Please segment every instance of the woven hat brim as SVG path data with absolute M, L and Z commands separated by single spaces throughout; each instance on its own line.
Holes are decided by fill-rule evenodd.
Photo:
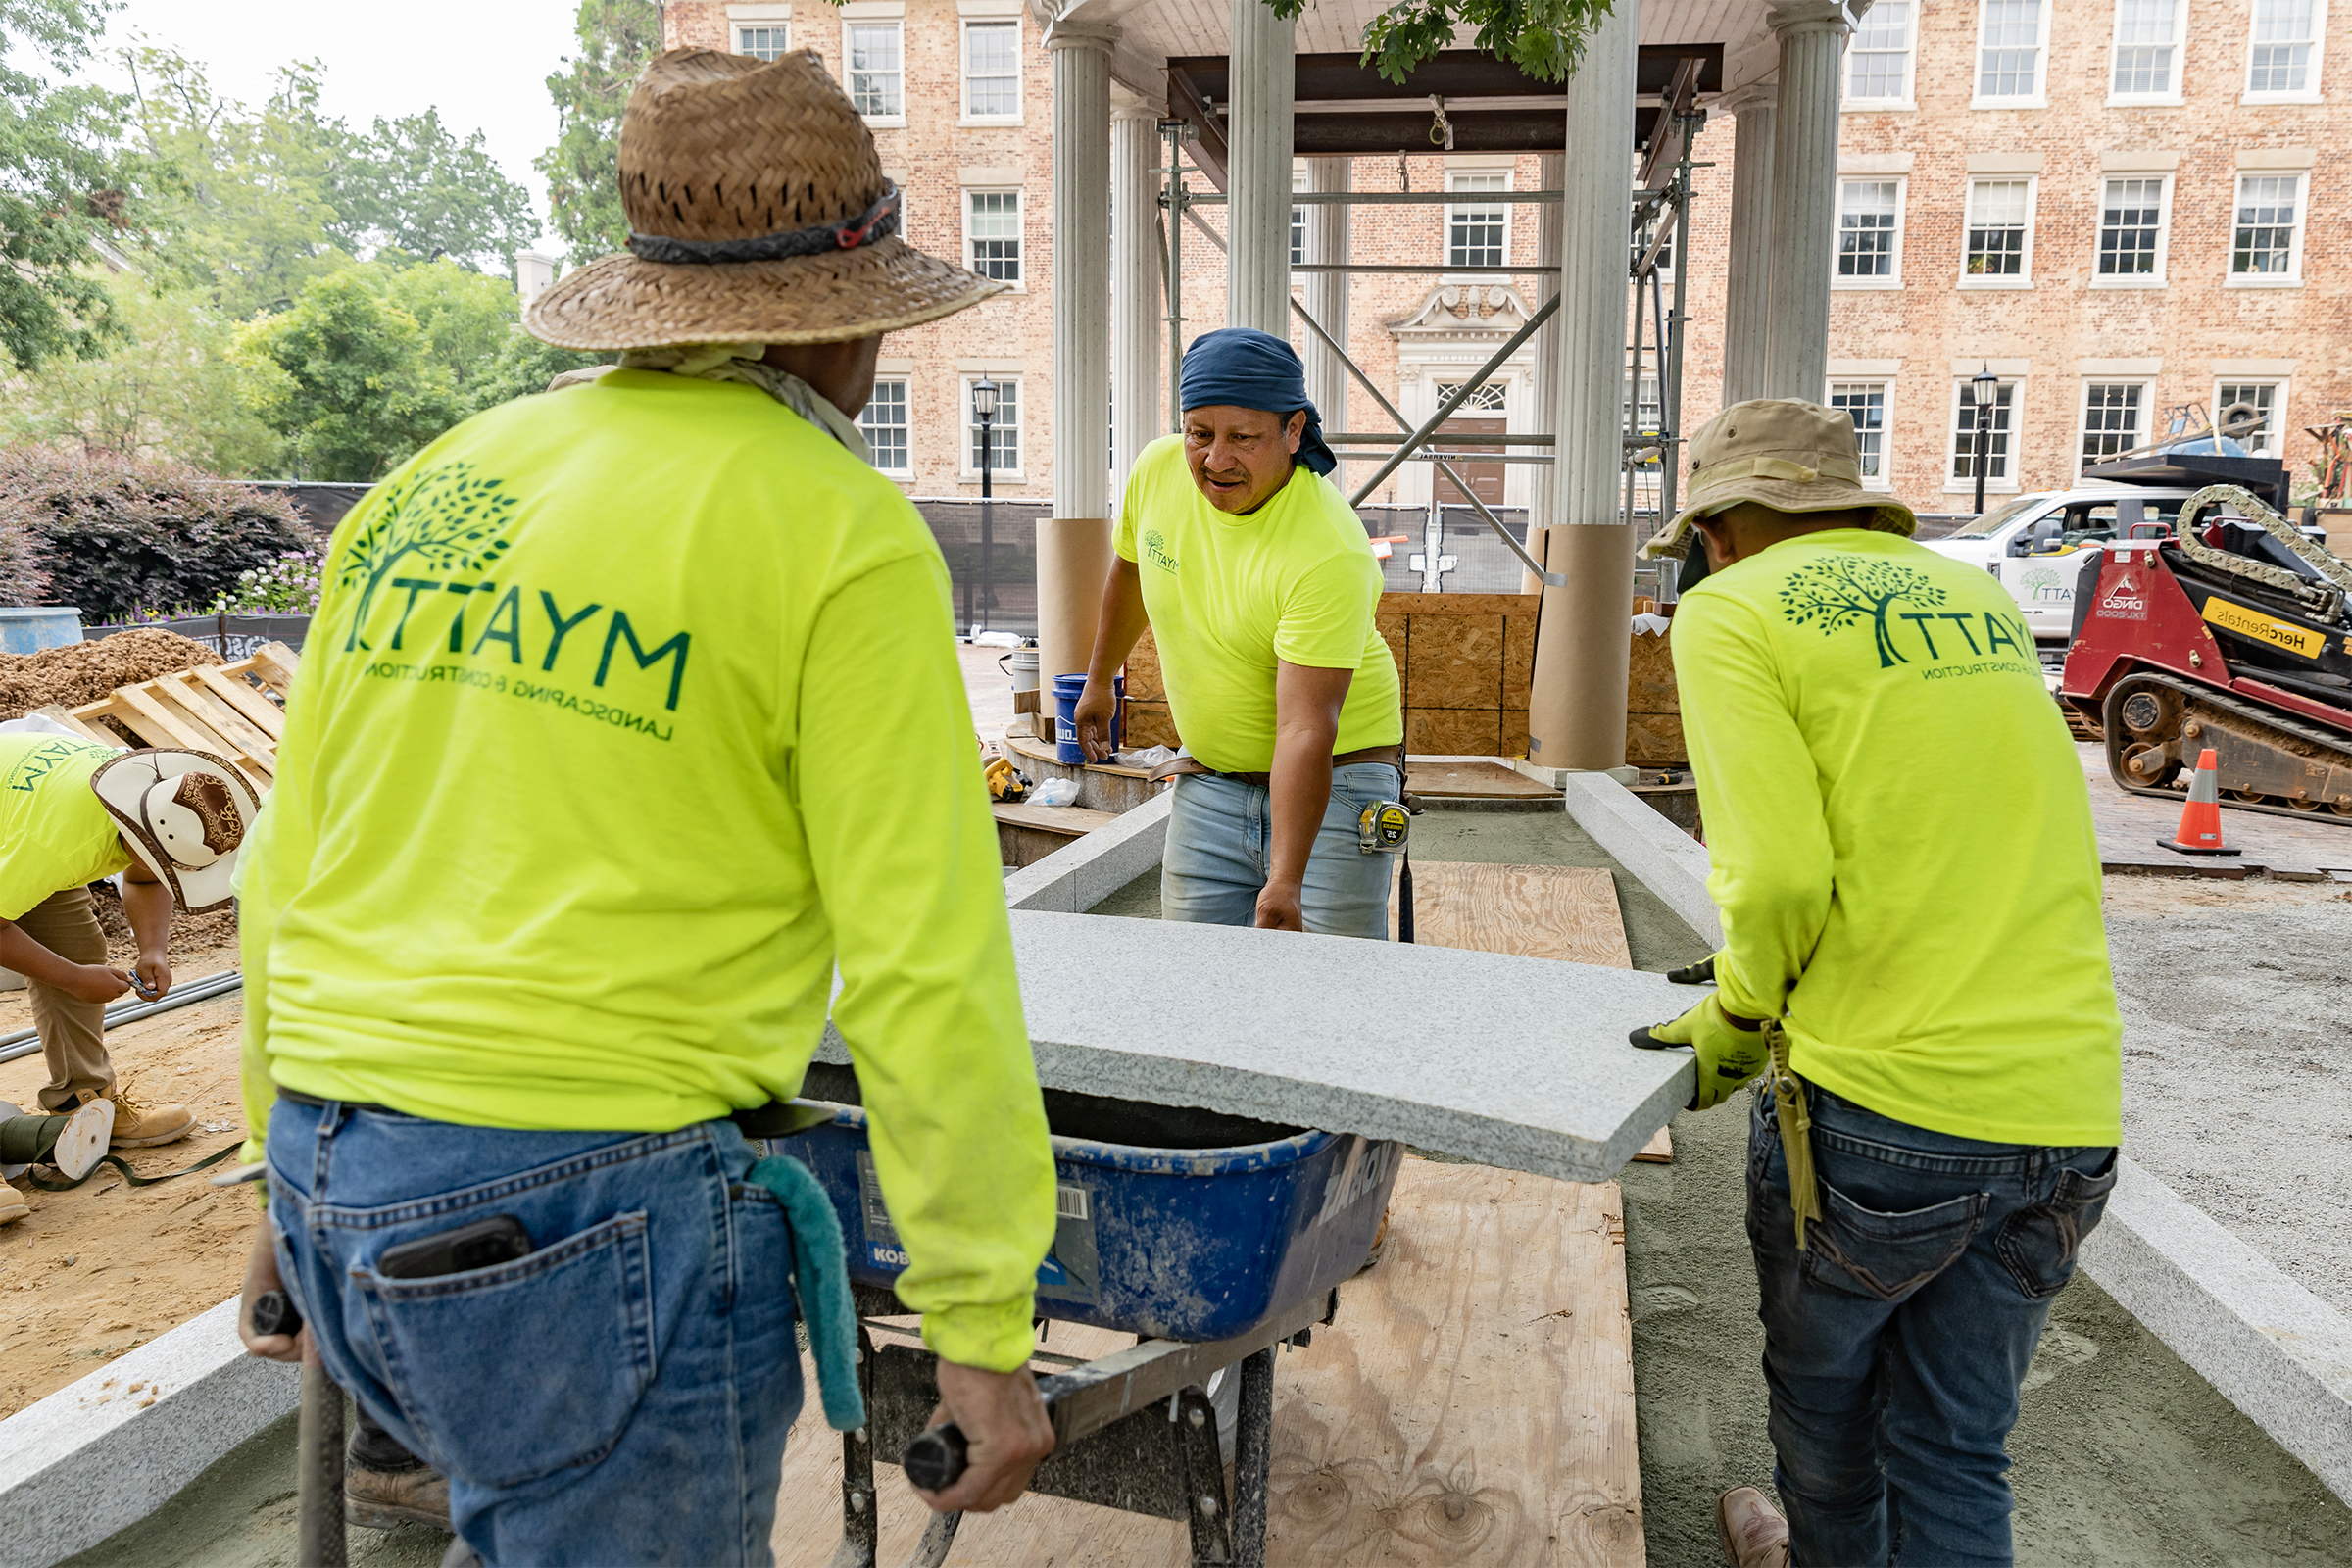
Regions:
M 1643 557 L 1682 556 L 1696 520 L 1746 501 L 1755 501 L 1787 513 L 1797 514 L 1873 508 L 1872 529 L 1911 537 L 1918 521 L 1910 508 L 1889 496 L 1847 481 L 1828 478 L 1805 482 L 1747 475 L 1695 490 L 1680 513 L 1641 548 Z
M 552 346 L 581 351 L 616 351 L 707 342 L 813 343 L 852 340 L 922 324 L 955 314 L 1009 287 L 926 254 L 892 235 L 872 244 L 833 254 L 771 261 L 696 265 L 655 264 L 626 253 L 608 256 L 569 273 L 536 298 L 524 314 L 524 328 Z

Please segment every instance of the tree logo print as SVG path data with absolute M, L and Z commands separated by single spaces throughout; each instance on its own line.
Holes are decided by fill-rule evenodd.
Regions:
M 519 499 L 503 492 L 504 480 L 476 477 L 473 464 L 461 462 L 417 472 L 397 486 L 363 533 L 352 543 L 338 576 L 341 583 L 360 585 L 360 596 L 344 650 L 353 650 L 379 590 L 404 562 L 414 570 L 448 572 L 487 570 L 511 546 L 502 535 Z
M 1892 644 L 1888 628 L 1889 611 L 1898 603 L 1929 610 L 1944 604 L 1948 596 L 1923 573 L 1908 566 L 1850 554 L 1829 554 L 1816 559 L 1791 575 L 1781 591 L 1783 612 L 1794 625 L 1819 625 L 1827 636 L 1869 617 L 1882 669 L 1909 662 Z

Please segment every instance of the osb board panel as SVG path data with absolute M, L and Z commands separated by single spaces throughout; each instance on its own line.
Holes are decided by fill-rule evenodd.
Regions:
M 1633 766 L 1657 766 L 1688 763 L 1688 749 L 1680 713 L 1636 713 L 1628 715 L 1627 761 Z
M 1154 639 L 1148 626 L 1126 661 L 1124 668 L 1127 695 L 1131 699 L 1159 699 L 1165 696 L 1164 684 Z
M 1405 741 L 1408 754 L 1428 756 L 1501 756 L 1501 714 L 1495 710 L 1407 708 L 1405 715 Z
M 1567 867 L 1416 860 L 1413 866 L 1416 944 L 1572 961 L 1609 967 L 1633 967 L 1612 874 L 1604 868 Z
M 1679 696 L 1669 634 L 1636 634 L 1632 637 L 1629 669 L 1629 710 L 1636 712 L 1679 714 Z
M 1513 615 L 1505 620 L 1503 670 L 1503 705 L 1506 710 L 1525 710 L 1529 707 L 1536 626 L 1533 615 Z
M 1441 762 L 1407 760 L 1405 788 L 1420 796 L 1470 798 L 1557 798 L 1559 792 L 1499 762 Z
M 1407 672 L 1406 627 L 1408 618 L 1401 612 L 1393 612 L 1383 609 L 1375 617 L 1376 628 L 1388 646 L 1400 678 Z
M 1125 746 L 1129 749 L 1145 749 L 1158 744 L 1175 748 L 1179 743 L 1169 705 L 1164 701 L 1140 701 L 1130 698 L 1126 706 Z
M 1408 708 L 1499 710 L 1503 705 L 1504 617 L 1497 615 L 1412 615 L 1408 616 L 1405 704 Z
M 1529 755 L 1531 731 L 1527 711 L 1523 710 L 1505 711 L 1502 716 L 1502 740 L 1498 755 L 1510 758 L 1523 758 Z
M 1383 592 L 1379 609 L 1385 612 L 1408 613 L 1414 615 L 1484 614 L 1535 615 L 1540 599 L 1538 595 L 1502 594 Z

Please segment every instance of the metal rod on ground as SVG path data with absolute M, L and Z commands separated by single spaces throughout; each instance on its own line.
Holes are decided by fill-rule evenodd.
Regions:
M 1350 497 L 1350 504 L 1357 507 L 1405 458 L 1428 441 L 1431 435 L 1472 392 L 1485 384 L 1557 311 L 1562 294 L 1556 294 L 1531 315 L 1528 320 L 1474 374 L 1444 401 L 1428 420 L 1414 430 L 1396 455 Z
M 104 1014 L 104 1028 L 111 1029 L 179 1007 L 220 997 L 242 988 L 241 970 L 220 971 L 175 988 L 169 995 L 156 1001 L 119 1004 Z M 38 1029 L 24 1028 L 0 1036 L 0 1064 L 40 1051 Z
M 346 1568 L 348 1558 L 344 1499 L 344 1396 L 320 1363 L 306 1358 L 301 1369 L 298 1426 L 298 1568 Z

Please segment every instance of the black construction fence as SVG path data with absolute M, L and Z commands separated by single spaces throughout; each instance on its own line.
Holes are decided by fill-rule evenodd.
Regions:
M 136 622 L 92 625 L 84 628 L 84 637 L 94 639 L 128 630 L 162 628 L 210 647 L 228 662 L 247 658 L 269 643 L 277 642 L 298 653 L 303 648 L 312 619 L 308 614 L 235 614 L 231 613 L 169 618 Z

